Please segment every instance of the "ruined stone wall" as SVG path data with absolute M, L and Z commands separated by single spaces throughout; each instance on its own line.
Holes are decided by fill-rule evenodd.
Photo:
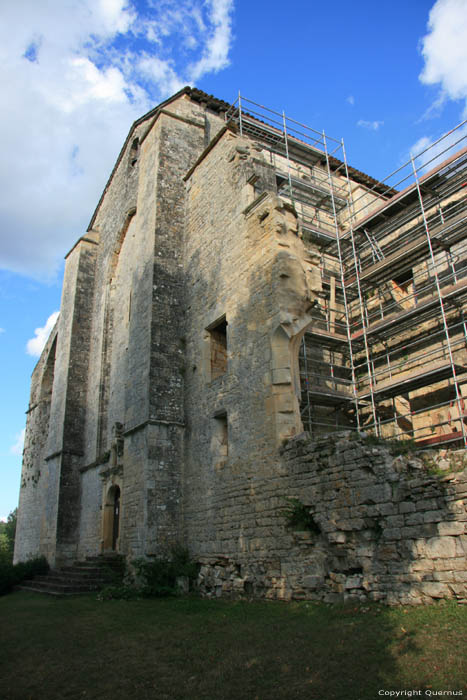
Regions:
M 305 433 L 289 441 L 282 450 L 282 473 L 256 479 L 248 484 L 231 480 L 226 491 L 225 505 L 230 516 L 217 531 L 219 556 L 201 558 L 202 566 L 199 579 L 201 590 L 209 595 L 247 594 L 282 599 L 313 599 L 331 602 L 342 600 L 374 600 L 394 604 L 419 604 L 442 598 L 467 599 L 467 539 L 466 522 L 467 470 L 450 472 L 441 477 L 430 475 L 418 456 L 392 456 L 388 447 L 371 444 L 348 433 L 340 433 L 313 441 Z M 231 555 L 232 543 L 239 535 L 244 539 L 243 553 Z M 302 517 L 290 528 L 291 505 L 287 498 L 297 499 L 292 511 Z M 464 466 L 464 453 L 459 453 L 451 465 L 458 471 Z

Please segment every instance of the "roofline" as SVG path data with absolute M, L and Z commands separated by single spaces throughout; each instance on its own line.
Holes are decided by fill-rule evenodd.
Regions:
M 129 142 L 138 127 L 152 118 L 156 119 L 165 107 L 184 95 L 189 96 L 194 102 L 203 103 L 211 110 L 218 113 L 227 111 L 232 105 L 214 96 L 204 92 L 194 87 L 187 85 L 176 93 L 159 104 L 141 117 L 134 121 L 130 129 L 106 184 L 87 228 L 88 232 L 92 230 L 101 205 L 106 194 L 112 182 L 115 173 L 120 164 Z M 353 181 L 371 189 L 377 187 L 380 183 L 372 177 L 348 165 L 348 171 L 350 176 Z M 343 164 L 339 159 L 329 155 L 331 169 L 339 169 Z M 387 192 L 385 196 L 393 195 L 397 191 L 393 190 Z M 146 137 L 153 125 L 152 123 L 143 138 Z
M 206 104 L 211 110 L 219 112 L 227 110 L 231 105 L 226 102 L 193 87 L 187 85 L 170 97 L 133 122 L 113 168 L 109 177 L 87 228 L 87 231 L 92 230 L 99 210 L 103 200 L 111 184 L 114 175 L 122 159 L 128 144 L 134 132 L 139 126 L 153 117 L 157 118 L 162 109 L 184 95 L 188 95 L 193 101 Z

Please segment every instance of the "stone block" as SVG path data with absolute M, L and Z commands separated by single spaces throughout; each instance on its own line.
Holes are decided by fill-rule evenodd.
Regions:
M 303 577 L 302 584 L 304 588 L 313 589 L 319 589 L 322 585 L 324 580 L 322 576 L 314 576 L 311 575 Z
M 386 528 L 383 530 L 382 537 L 386 540 L 400 540 L 402 537 L 402 533 L 400 528 Z
M 425 547 L 426 556 L 433 559 L 444 559 L 456 557 L 456 543 L 454 537 L 444 536 L 440 537 L 434 537 L 427 539 Z
M 439 522 L 438 527 L 438 531 L 441 537 L 447 535 L 449 536 L 460 535 L 464 534 L 465 530 L 465 524 L 462 522 L 454 522 Z
M 404 501 L 399 504 L 399 511 L 401 514 L 412 513 L 416 510 L 416 508 L 415 504 L 411 501 Z

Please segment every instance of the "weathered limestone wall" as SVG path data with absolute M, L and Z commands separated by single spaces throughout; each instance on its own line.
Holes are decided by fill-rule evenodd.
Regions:
M 283 599 L 316 599 L 331 602 L 342 600 L 374 600 L 394 604 L 427 603 L 440 598 L 467 599 L 467 510 L 465 501 L 467 494 L 467 470 L 450 473 L 443 477 L 428 475 L 419 457 L 393 457 L 387 447 L 369 444 L 363 439 L 351 439 L 351 433 L 340 433 L 313 441 L 305 433 L 289 441 L 282 450 L 283 472 L 270 478 L 258 478 L 248 485 L 232 479 L 226 489 L 224 507 L 229 513 L 223 524 L 216 523 L 220 555 L 201 558 L 200 587 L 208 595 L 247 594 Z M 311 517 L 310 527 L 287 527 L 287 498 L 296 498 Z M 245 547 L 241 554 L 231 555 L 232 544 L 241 535 Z
M 47 455 L 47 441 L 54 374 L 57 339 L 57 324 L 49 338 L 39 361 L 36 366 L 32 375 L 30 401 L 27 414 L 27 422 L 23 456 L 23 466 L 21 480 L 16 538 L 15 539 L 15 561 L 33 556 L 41 550 L 42 524 L 46 507 L 46 500 L 50 493 L 44 488 L 44 482 L 47 478 L 48 466 L 44 460 Z
M 204 148 L 206 120 L 204 108 L 183 96 L 148 123 L 140 125 L 133 135 L 139 137 L 138 151 L 128 144 L 128 152 L 122 159 L 93 224 L 100 234 L 99 282 L 94 314 L 92 359 L 90 369 L 91 385 L 88 394 L 87 451 L 82 470 L 82 494 L 80 556 L 100 551 L 104 544 L 102 517 L 109 489 L 119 486 L 121 493 L 119 551 L 132 557 L 159 552 L 178 539 L 181 463 L 183 452 L 184 407 L 183 402 L 183 358 L 184 282 L 181 256 L 185 189 L 183 177 Z M 212 128 L 218 116 L 211 115 Z
M 89 359 L 89 338 L 92 309 L 97 242 L 92 234 L 78 242 L 68 257 L 65 272 L 60 315 L 57 325 L 56 350 L 52 358 L 50 351 L 51 339 L 45 349 L 38 367 L 46 363 L 46 371 L 42 376 L 41 381 L 48 417 L 37 424 L 36 413 L 44 410 L 43 402 L 34 405 L 35 388 L 31 396 L 32 405 L 28 417 L 28 436 L 25 446 L 25 459 L 23 465 L 23 488 L 29 489 L 28 472 L 35 471 L 34 494 L 32 498 L 40 511 L 40 523 L 36 520 L 36 530 L 30 537 L 26 535 L 26 520 L 21 516 L 18 529 L 19 535 L 15 556 L 17 560 L 25 559 L 32 554 L 45 554 L 51 563 L 61 562 L 76 555 L 80 496 L 80 481 L 78 468 L 83 451 L 86 404 L 87 370 Z M 37 450 L 38 440 L 41 447 Z
M 252 481 L 262 475 L 274 475 L 279 467 L 276 445 L 279 435 L 292 434 L 299 424 L 298 405 L 291 374 L 288 330 L 300 321 L 305 327 L 309 308 L 321 286 L 313 273 L 313 259 L 298 236 L 296 215 L 276 197 L 270 167 L 252 142 L 226 131 L 192 172 L 187 182 L 188 196 L 185 247 L 186 303 L 186 362 L 185 369 L 186 445 L 183 481 L 183 524 L 186 541 L 196 553 L 222 552 L 217 532 L 227 526 L 232 535 L 227 551 L 243 551 L 242 535 L 235 531 L 242 526 L 242 516 L 229 508 L 229 488 L 233 480 L 243 492 L 253 488 Z M 214 325 L 226 317 L 227 366 L 223 373 L 211 363 L 218 341 Z M 263 193 L 254 190 L 253 183 L 262 182 Z

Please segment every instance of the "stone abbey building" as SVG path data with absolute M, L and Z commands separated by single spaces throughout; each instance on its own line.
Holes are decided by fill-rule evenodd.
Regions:
M 402 167 L 393 182 L 381 183 L 347 165 L 344 143 L 239 97 L 233 106 L 188 86 L 134 123 L 86 232 L 67 255 L 60 316 L 33 373 L 25 443 L 15 560 L 43 553 L 54 567 L 112 550 L 131 558 L 164 554 L 174 543 L 183 543 L 201 566 L 199 585 L 210 594 L 245 593 L 280 598 L 362 598 L 410 603 L 442 597 L 466 598 L 466 473 L 462 470 L 467 431 L 464 403 L 467 392 L 466 322 L 466 148 L 460 135 Z M 397 440 L 410 438 L 418 452 L 399 457 L 369 435 Z M 426 457 L 447 472 L 443 478 L 428 474 Z

